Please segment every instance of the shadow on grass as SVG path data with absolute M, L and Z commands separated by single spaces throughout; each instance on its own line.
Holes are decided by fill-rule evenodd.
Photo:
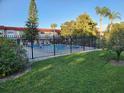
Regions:
M 115 53 L 112 53 L 112 54 L 106 51 L 96 51 L 98 52 L 80 53 L 74 54 L 67 56 L 60 57 L 47 59 L 47 60 L 40 61 L 32 64 L 32 71 L 21 77 L 15 80 L 6 82 L 6 83 L 0 85 L 0 92 L 3 93 L 49 93 L 78 93 L 83 91 L 83 93 L 97 93 L 99 90 L 99 93 L 108 93 L 107 89 L 108 90 L 112 90 L 115 89 L 114 87 L 120 84 L 121 91 L 124 83 L 123 84 L 123 68 L 112 67 L 110 64 L 106 64 L 108 63 L 109 56 L 111 58 L 115 57 Z M 118 77 L 119 75 L 121 78 Z M 113 86 L 113 88 L 110 87 Z M 122 93 L 124 92 L 119 92 Z

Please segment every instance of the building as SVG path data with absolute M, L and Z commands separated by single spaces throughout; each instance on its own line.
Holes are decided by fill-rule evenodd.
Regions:
M 12 39 L 21 39 L 22 38 L 23 32 L 25 29 L 24 27 L 14 27 L 4 26 L 0 26 L 0 37 L 6 37 Z M 53 30 L 54 29 L 42 28 L 38 28 L 39 34 L 39 39 L 45 39 L 52 38 L 53 37 L 53 33 L 56 37 L 58 37 L 60 33 L 60 29 L 55 29 L 55 33 Z

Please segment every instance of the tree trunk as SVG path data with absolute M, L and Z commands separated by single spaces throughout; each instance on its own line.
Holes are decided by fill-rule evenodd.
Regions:
M 120 57 L 121 53 L 120 51 L 116 51 L 117 55 L 117 61 L 119 62 L 120 61 Z
M 100 38 L 102 34 L 102 16 L 100 16 Z
M 109 32 L 111 31 L 112 27 L 112 19 L 110 19 L 110 23 Z

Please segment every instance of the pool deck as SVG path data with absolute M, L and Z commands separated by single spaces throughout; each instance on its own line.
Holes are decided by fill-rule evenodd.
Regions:
M 60 48 L 56 47 L 55 50 L 55 55 L 61 55 L 73 53 L 78 52 L 90 50 L 94 50 L 94 48 L 92 47 L 85 47 L 85 50 L 84 47 L 80 46 L 82 47 L 73 47 L 71 50 L 70 47 L 62 47 Z M 54 48 L 53 47 L 49 47 L 47 46 L 43 48 L 38 47 L 34 47 L 33 49 L 35 51 L 33 52 L 34 58 L 41 58 L 42 56 L 42 58 L 50 56 L 54 56 Z M 25 48 L 27 52 L 27 56 L 30 60 L 31 58 L 31 56 L 32 52 L 31 47 L 25 47 Z
M 67 54 L 61 54 L 54 56 L 52 56 L 40 57 L 32 59 L 29 59 L 29 62 L 33 63 L 36 62 L 43 60 L 45 60 L 49 58 L 53 58 L 63 56 L 69 55 L 74 53 L 69 53 Z M 91 49 L 93 50 L 88 50 L 77 52 L 73 52 L 76 53 L 83 53 L 95 51 L 100 51 L 102 49 Z

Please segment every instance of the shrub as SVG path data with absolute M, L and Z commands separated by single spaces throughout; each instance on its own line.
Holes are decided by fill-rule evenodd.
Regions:
M 25 67 L 27 63 L 27 60 L 26 53 L 22 46 L 17 45 L 15 41 L 14 43 L 14 41 L 1 38 L 0 39 L 0 77 L 4 77 L 14 73 L 17 72 L 24 70 Z
M 117 56 L 117 61 L 121 60 L 120 59 L 120 56 L 121 54 L 124 50 L 124 25 L 122 24 L 114 24 L 111 31 L 109 33 L 107 37 L 106 38 L 107 48 L 110 50 L 112 50 L 116 52 Z

